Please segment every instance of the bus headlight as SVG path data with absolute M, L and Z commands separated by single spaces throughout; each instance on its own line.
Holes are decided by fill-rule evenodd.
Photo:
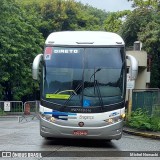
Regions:
M 107 119 L 105 121 L 108 125 L 111 124 L 117 123 L 117 122 L 121 121 L 121 120 L 120 116 L 116 117 L 115 117 Z
M 54 123 L 56 120 L 57 119 L 49 115 L 41 114 L 41 118 L 50 122 Z

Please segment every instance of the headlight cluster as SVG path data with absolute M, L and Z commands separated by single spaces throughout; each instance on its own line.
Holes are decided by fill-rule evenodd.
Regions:
M 110 118 L 105 120 L 105 121 L 108 125 L 116 123 L 122 121 L 123 118 L 124 120 L 125 114 L 122 114 L 122 115 L 115 117 Z
M 53 123 L 56 121 L 56 118 L 53 117 L 49 115 L 41 114 L 41 118 L 43 118 L 43 119 Z

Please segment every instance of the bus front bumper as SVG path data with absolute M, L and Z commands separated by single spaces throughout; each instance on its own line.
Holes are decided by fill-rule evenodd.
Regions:
M 57 125 L 53 123 L 47 121 L 41 118 L 40 119 L 40 134 L 42 137 L 46 137 L 46 138 L 50 137 L 57 138 L 75 138 L 80 139 L 78 138 L 85 139 L 103 139 L 110 140 L 115 139 L 117 140 L 121 138 L 122 134 L 123 120 L 121 120 L 121 121 L 111 125 L 107 125 L 102 127 L 74 127 L 68 126 L 70 127 L 59 125 Z M 80 131 L 85 132 L 83 131 L 87 132 L 87 134 L 83 134 L 79 135 L 73 133 L 76 131 Z

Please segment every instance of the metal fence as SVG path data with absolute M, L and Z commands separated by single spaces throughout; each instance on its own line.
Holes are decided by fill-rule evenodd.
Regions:
M 5 115 L 19 115 L 23 113 L 24 111 L 23 102 L 21 101 L 0 101 L 0 109 L 1 115 L 3 113 Z
M 32 119 L 38 118 L 39 101 L 28 101 L 24 103 L 21 101 L 0 101 L 0 117 L 1 119 L 12 118 L 18 117 L 18 121 L 21 122 L 24 120 L 27 121 L 34 120 Z
M 29 119 L 29 121 L 35 119 L 33 118 L 38 118 L 36 119 L 40 118 L 38 116 L 39 101 L 28 101 L 24 103 L 24 110 L 23 108 L 24 112 L 22 116 L 23 117 L 19 117 L 19 122 L 23 121 L 24 120 L 28 121 Z
M 147 89 L 143 90 L 133 90 L 132 95 L 132 111 L 134 111 L 138 108 L 142 108 L 142 110 L 147 111 L 149 115 L 155 115 L 160 116 L 160 90 L 158 89 Z
M 28 101 L 24 103 L 24 112 L 30 112 L 31 115 L 33 113 L 37 113 L 38 111 L 39 101 Z M 29 114 L 29 113 L 27 113 L 25 114 Z

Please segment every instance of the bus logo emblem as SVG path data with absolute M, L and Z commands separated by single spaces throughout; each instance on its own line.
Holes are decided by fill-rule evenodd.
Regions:
M 84 125 L 84 122 L 80 122 L 77 124 L 81 127 L 85 126 Z

